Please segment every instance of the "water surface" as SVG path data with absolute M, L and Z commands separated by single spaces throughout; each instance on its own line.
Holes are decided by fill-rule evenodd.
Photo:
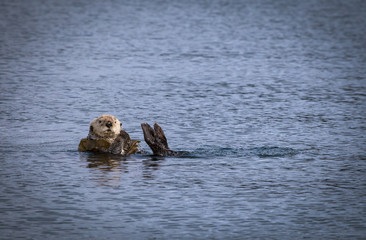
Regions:
M 366 18 L 366 5 L 364 1 L 218 1 L 22 1 L 0 2 L 0 130 L 1 134 L 0 147 L 0 231 L 1 239 L 300 239 L 362 239 L 366 234 L 366 128 L 366 37 L 364 29 Z M 141 144 L 147 154 L 124 157 L 105 154 L 79 153 L 77 147 L 80 139 L 86 137 L 90 120 L 105 113 L 117 116 L 133 138 L 143 140 L 140 122 L 158 123 L 164 128 L 171 148 L 190 152 L 184 157 L 153 157 L 146 144 Z

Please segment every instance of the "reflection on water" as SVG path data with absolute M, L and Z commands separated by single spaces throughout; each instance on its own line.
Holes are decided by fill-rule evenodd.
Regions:
M 161 164 L 163 164 L 165 159 L 162 157 L 151 157 L 151 159 L 146 159 L 142 161 L 143 167 L 143 177 L 147 179 L 154 179 L 154 175 L 153 172 L 158 170 L 161 168 Z
M 127 157 L 125 156 L 116 155 L 105 153 L 88 153 L 81 155 L 81 160 L 84 160 L 88 162 L 87 168 L 92 168 L 100 168 L 99 169 L 107 171 L 115 169 L 120 167 L 122 163 L 127 161 Z
M 140 165 L 142 162 L 142 168 L 141 173 L 143 178 L 150 179 L 154 179 L 153 171 L 160 169 L 160 164 L 164 162 L 165 158 L 156 156 L 148 155 L 135 155 L 127 156 L 115 155 L 107 153 L 80 153 L 80 160 L 87 163 L 86 167 L 94 170 L 90 172 L 94 175 L 90 178 L 99 184 L 104 186 L 117 187 L 122 183 L 123 175 L 129 174 L 130 171 L 135 171 L 136 165 Z M 135 176 L 139 178 L 141 176 Z
M 220 147 L 207 146 L 204 148 L 200 148 L 193 151 L 192 152 L 182 151 L 180 156 L 170 157 L 162 157 L 143 154 L 139 154 L 128 156 L 115 155 L 107 153 L 80 153 L 80 160 L 87 163 L 86 167 L 97 169 L 100 171 L 93 170 L 94 177 L 92 179 L 102 185 L 116 187 L 121 184 L 123 176 L 127 174 L 138 165 L 143 165 L 138 168 L 142 168 L 141 173 L 143 178 L 150 179 L 154 179 L 154 175 L 153 172 L 159 170 L 166 160 L 167 159 L 174 159 L 174 161 L 183 162 L 187 159 L 195 159 L 199 162 L 199 159 L 216 158 L 224 157 L 233 158 L 251 157 L 256 156 L 263 158 L 282 158 L 294 156 L 300 152 L 291 148 L 277 147 L 260 147 L 249 149 L 220 148 Z
M 250 157 L 257 156 L 263 158 L 282 158 L 294 156 L 300 152 L 291 148 L 279 147 L 260 147 L 248 149 L 221 148 L 219 147 L 208 146 L 206 147 L 197 149 L 191 152 L 181 151 L 181 155 L 173 157 L 162 157 L 143 154 L 139 154 L 128 156 L 115 155 L 107 153 L 80 153 L 80 160 L 87 162 L 87 168 L 94 168 L 99 169 L 101 174 L 97 176 L 101 178 L 100 181 L 107 183 L 113 182 L 115 183 L 110 185 L 113 186 L 121 180 L 121 176 L 129 171 L 128 169 L 129 165 L 137 165 L 142 158 L 142 171 L 143 177 L 149 178 L 153 178 L 152 172 L 160 169 L 161 165 L 165 162 L 166 159 L 175 159 L 176 161 L 183 162 L 186 158 L 193 159 L 202 159 L 224 157 Z M 118 178 L 113 177 L 118 175 Z M 109 176 L 113 176 L 110 179 Z M 95 171 L 94 173 L 99 173 Z
M 118 187 L 121 183 L 121 179 L 122 175 L 128 172 L 128 162 L 131 161 L 131 158 L 127 158 L 123 156 L 115 155 L 107 153 L 85 153 L 80 155 L 80 159 L 87 162 L 87 168 L 94 168 L 99 171 L 91 171 L 92 176 L 89 178 L 92 180 L 103 186 Z

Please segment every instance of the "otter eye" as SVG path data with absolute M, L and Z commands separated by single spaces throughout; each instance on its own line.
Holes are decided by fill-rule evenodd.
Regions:
M 102 123 L 101 119 L 100 121 L 99 119 L 99 123 Z

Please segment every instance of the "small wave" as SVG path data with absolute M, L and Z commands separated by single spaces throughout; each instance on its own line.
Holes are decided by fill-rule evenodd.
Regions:
M 299 151 L 288 147 L 273 147 L 266 146 L 262 147 L 259 147 L 251 148 L 250 151 L 257 156 L 265 158 L 266 157 L 282 157 L 295 155 L 300 152 Z
M 188 154 L 184 156 L 189 157 L 234 157 L 253 156 L 257 156 L 262 158 L 269 157 L 282 157 L 291 156 L 295 155 L 299 153 L 299 151 L 295 149 L 287 147 L 283 147 L 265 146 L 250 148 L 226 148 L 211 146 L 212 147 L 207 147 L 199 148 Z
M 287 147 L 282 147 L 266 146 L 250 148 L 234 148 L 226 147 L 226 148 L 215 146 L 206 146 L 190 151 L 177 151 L 178 154 L 171 157 L 176 158 L 214 158 L 227 157 L 231 158 L 244 157 L 249 157 L 256 156 L 262 158 L 279 157 L 283 157 L 292 156 L 297 154 L 301 151 L 291 148 Z M 167 157 L 160 157 L 152 155 L 146 152 L 142 154 L 133 155 L 133 157 L 140 157 L 138 156 L 147 157 L 151 157 L 157 160 L 161 158 L 163 159 Z M 116 155 L 105 153 L 98 153 L 97 155 L 91 154 L 92 158 L 104 158 L 106 155 L 109 158 Z M 126 158 L 126 156 L 123 157 Z

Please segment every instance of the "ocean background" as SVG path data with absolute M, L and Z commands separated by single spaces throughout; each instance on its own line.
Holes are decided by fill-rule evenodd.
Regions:
M 57 0 L 1 0 L 0 8 L 0 239 L 366 239 L 366 1 L 311 0 L 307 1 L 277 0 L 184 0 L 139 0 L 133 1 Z M 112 114 L 118 118 L 132 138 L 144 141 L 140 123 L 158 123 L 163 127 L 171 149 L 190 152 L 182 157 L 155 157 L 143 141 L 141 147 L 148 153 L 128 156 L 77 152 L 78 142 L 88 134 L 89 123 L 101 114 Z

